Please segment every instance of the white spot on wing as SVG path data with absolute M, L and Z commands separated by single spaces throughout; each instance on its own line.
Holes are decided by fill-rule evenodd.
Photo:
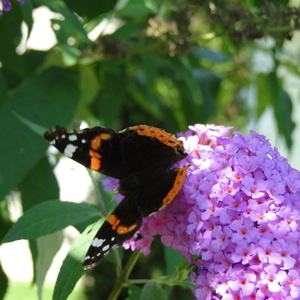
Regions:
M 84 144 L 87 142 L 85 141 L 87 140 L 83 139 L 80 141 Z
M 68 157 L 72 157 L 74 152 L 75 152 L 78 147 L 72 144 L 68 144 L 65 149 L 64 152 L 64 154 Z
M 95 238 L 94 239 L 91 244 L 91 246 L 96 247 L 101 247 L 105 241 L 105 239 L 101 239 Z
M 74 134 L 70 135 L 69 136 L 69 140 L 72 141 L 76 141 L 77 140 L 77 136 Z
M 106 252 L 108 249 L 109 251 L 110 245 L 107 245 L 103 247 L 102 250 L 104 252 Z

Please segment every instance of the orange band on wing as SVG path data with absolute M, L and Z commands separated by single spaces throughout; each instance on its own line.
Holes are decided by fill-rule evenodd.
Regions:
M 116 230 L 116 229 L 118 226 L 120 222 L 120 219 L 117 218 L 116 215 L 112 214 L 109 216 L 108 217 L 106 221 L 110 224 L 112 225 L 112 229 L 115 230 Z
M 120 221 L 115 214 L 111 214 L 106 220 L 112 227 L 112 230 L 116 230 L 118 234 L 125 234 L 130 232 L 137 228 L 137 224 L 134 224 L 128 227 L 120 225 L 119 227 Z
M 97 136 L 93 139 L 91 140 L 90 145 L 93 150 L 95 150 L 99 149 L 101 145 L 101 141 L 104 140 L 110 139 L 111 137 L 111 135 L 107 133 L 103 133 Z
M 189 167 L 189 165 L 185 166 L 176 168 L 180 170 L 179 171 L 176 176 L 173 186 L 165 197 L 163 198 L 162 203 L 163 203 L 159 210 L 161 210 L 163 209 L 172 202 L 176 195 L 178 194 L 182 187 L 185 179 L 187 175 L 187 170 Z
M 144 125 L 137 125 L 139 126 L 134 126 L 127 128 L 130 130 L 135 130 L 139 135 L 148 137 L 155 138 L 165 145 L 172 147 L 182 146 L 183 142 L 182 141 L 177 139 L 173 134 L 168 133 L 161 129 L 155 127 Z
M 92 150 L 89 151 L 89 155 L 91 158 L 90 165 L 90 169 L 98 171 L 101 167 L 101 160 L 100 162 L 101 155 L 99 153 Z
M 118 226 L 117 229 L 118 234 L 125 234 L 134 230 L 137 226 L 137 224 L 134 224 L 128 227 L 124 226 Z

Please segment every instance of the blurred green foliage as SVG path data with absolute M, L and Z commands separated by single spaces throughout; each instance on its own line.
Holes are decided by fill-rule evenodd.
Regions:
M 45 156 L 48 145 L 37 132 L 58 125 L 69 127 L 77 126 L 74 120 L 84 120 L 91 126 L 99 125 L 119 130 L 132 125 L 141 123 L 161 127 L 170 132 L 186 131 L 191 123 L 213 123 L 234 126 L 242 131 L 251 118 L 257 120 L 269 106 L 273 109 L 278 131 L 284 138 L 287 146 L 291 148 L 294 123 L 291 117 L 292 103 L 278 74 L 278 69 L 283 63 L 299 77 L 299 60 L 283 60 L 283 43 L 292 38 L 295 30 L 300 28 L 300 8 L 288 7 L 288 1 L 282 0 L 271 1 L 251 0 L 241 2 L 213 0 L 194 1 L 174 0 L 121 0 L 89 1 L 73 0 L 26 0 L 22 6 L 12 1 L 12 10 L 0 16 L 0 203 L 0 230 L 2 239 L 11 225 L 7 202 L 12 191 L 19 190 L 24 211 L 41 202 L 58 198 L 58 187 Z M 156 242 L 150 256 L 141 258 L 137 263 L 126 251 L 124 260 L 136 265 L 133 272 L 128 262 L 124 270 L 119 263 L 124 251 L 110 255 L 100 268 L 96 269 L 87 276 L 94 276 L 95 284 L 86 288 L 90 299 L 107 298 L 111 291 L 116 292 L 116 281 L 123 280 L 120 289 L 110 299 L 146 299 L 184 299 L 192 299 L 192 295 L 178 287 L 191 287 L 184 272 L 188 265 L 178 266 L 183 258 Z M 51 19 L 51 27 L 58 41 L 48 50 L 20 49 L 19 45 L 24 35 L 21 30 L 21 23 L 26 24 L 29 36 L 34 24 L 33 11 L 44 5 L 54 13 Z M 83 272 L 77 268 L 69 282 L 67 276 L 80 262 L 69 256 L 56 285 L 53 299 L 66 299 Z M 87 224 L 85 215 L 82 220 L 78 214 L 76 224 L 70 220 L 69 225 L 73 225 L 80 231 L 95 218 L 92 213 Z M 34 239 L 38 236 L 32 232 L 30 245 L 35 265 L 38 254 L 38 248 Z M 5 274 L 0 266 L 1 287 L 0 297 L 4 297 L 7 287 Z M 251 106 L 243 96 L 243 92 L 251 87 L 255 91 Z M 257 63 L 254 59 L 258 53 L 268 56 L 271 65 Z M 56 221 L 62 228 L 66 225 L 58 217 Z M 44 280 L 38 280 L 36 271 L 34 280 L 41 285 Z M 153 278 L 158 281 L 138 280 L 138 278 Z M 24 120 L 32 121 L 34 131 Z M 102 193 L 104 198 L 111 199 L 111 194 Z M 144 287 L 132 283 L 147 283 Z M 135 279 L 130 283 L 128 276 Z

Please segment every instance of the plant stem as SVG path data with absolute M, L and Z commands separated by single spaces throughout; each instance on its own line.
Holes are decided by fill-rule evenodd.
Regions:
M 116 283 L 108 298 L 108 300 L 117 300 L 118 297 L 122 290 L 124 285 L 128 279 L 129 275 L 131 274 L 132 270 L 137 262 L 140 255 L 141 254 L 139 250 L 137 250 L 132 253 L 123 271 L 120 276 L 119 280 Z

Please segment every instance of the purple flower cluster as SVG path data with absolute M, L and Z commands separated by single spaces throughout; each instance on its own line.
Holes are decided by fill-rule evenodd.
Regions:
M 242 299 L 300 299 L 300 173 L 291 167 L 287 161 L 269 143 L 264 137 L 252 131 L 250 136 L 244 136 L 239 131 L 230 136 L 230 129 L 221 126 L 196 124 L 181 136 L 189 156 L 178 164 L 183 165 L 190 164 L 188 176 L 180 193 L 170 205 L 155 215 L 145 218 L 139 233 L 144 238 L 136 240 L 133 239 L 124 243 L 124 247 L 141 250 L 144 254 L 148 254 L 154 235 L 159 234 L 163 243 L 177 250 L 185 256 L 187 260 L 197 266 L 197 272 L 191 272 L 191 280 L 196 283 L 195 296 L 198 300 L 221 299 L 225 300 Z
M 0 0 L 0 15 L 2 15 L 4 10 L 4 12 L 5 12 L 10 10 L 11 8 L 11 2 L 8 0 Z M 15 0 L 17 1 L 21 4 L 24 4 L 25 2 L 25 0 Z

